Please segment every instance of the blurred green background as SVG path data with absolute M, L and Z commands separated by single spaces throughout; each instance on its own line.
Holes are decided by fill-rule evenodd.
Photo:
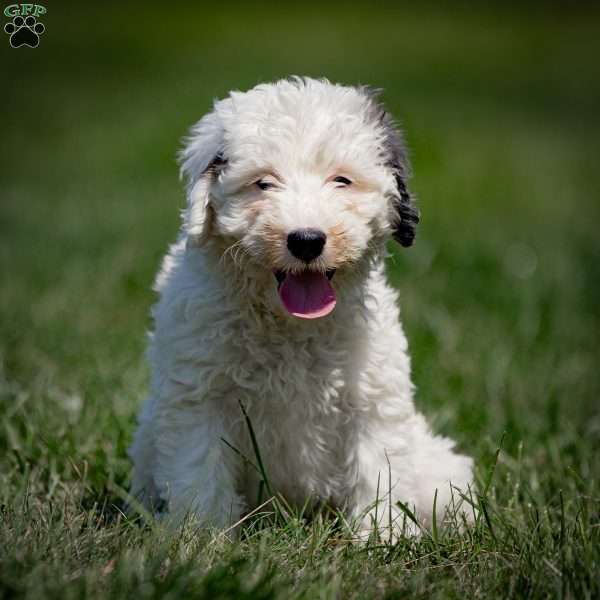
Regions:
M 391 3 L 298 5 L 239 3 L 46 3 L 45 30 L 38 48 L 10 49 L 7 35 L 0 39 L 1 72 L 0 241 L 0 483 L 6 498 L 25 488 L 45 499 L 77 485 L 98 497 L 113 484 L 127 487 L 129 466 L 125 454 L 137 408 L 148 386 L 143 354 L 153 276 L 168 243 L 175 238 L 184 198 L 174 156 L 188 127 L 208 111 L 214 98 L 294 73 L 383 88 L 386 106 L 404 125 L 413 163 L 412 187 L 423 215 L 415 247 L 394 252 L 389 275 L 401 289 L 401 304 L 412 353 L 418 405 L 485 469 L 504 433 L 503 462 L 526 461 L 528 485 L 551 502 L 559 487 L 574 488 L 599 476 L 597 453 L 600 449 L 600 237 L 600 17 L 590 9 L 540 4 L 478 7 L 462 4 L 402 6 Z
M 412 154 L 414 189 L 424 218 L 415 248 L 397 252 L 390 273 L 402 290 L 402 309 L 412 348 L 419 403 L 426 409 L 434 409 L 442 429 L 456 430 L 468 449 L 507 430 L 509 445 L 523 440 L 535 452 L 539 436 L 554 435 L 573 441 L 600 433 L 598 389 L 600 171 L 598 165 L 600 122 L 600 32 L 596 15 L 542 7 L 476 12 L 463 5 L 440 13 L 432 6 L 407 9 L 384 4 L 365 6 L 280 7 L 240 4 L 201 6 L 146 3 L 139 7 L 100 3 L 84 7 L 47 6 L 46 29 L 38 49 L 1 47 L 3 70 L 0 241 L 0 354 L 4 387 L 22 391 L 22 407 L 7 401 L 5 409 L 41 412 L 59 420 L 46 434 L 58 444 L 65 442 L 61 430 L 72 419 L 73 459 L 106 445 L 113 453 L 112 436 L 129 434 L 133 411 L 146 389 L 142 354 L 153 275 L 167 244 L 175 238 L 183 195 L 174 156 L 186 129 L 209 109 L 213 98 L 290 74 L 325 76 L 334 81 L 382 87 L 388 108 L 403 123 Z M 117 427 L 88 430 L 91 424 L 124 417 Z M 22 426 L 37 429 L 53 421 L 27 422 Z

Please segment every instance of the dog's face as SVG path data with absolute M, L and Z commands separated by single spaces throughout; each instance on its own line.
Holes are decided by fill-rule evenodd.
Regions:
M 412 243 L 418 217 L 406 189 L 407 163 L 402 141 L 391 120 L 368 90 L 338 86 L 322 81 L 299 79 L 258 86 L 247 93 L 233 93 L 195 126 L 182 155 L 182 170 L 188 179 L 188 208 L 185 225 L 189 245 L 200 245 L 212 238 L 220 241 L 238 268 L 253 267 L 271 272 L 283 306 L 289 313 L 302 318 L 318 318 L 332 311 L 336 302 L 334 276 L 338 269 L 351 269 L 367 254 L 370 247 L 380 244 L 391 234 L 404 246 Z

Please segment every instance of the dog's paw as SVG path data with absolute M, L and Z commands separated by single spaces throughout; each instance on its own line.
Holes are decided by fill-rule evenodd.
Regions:
M 10 45 L 15 48 L 25 45 L 34 48 L 38 46 L 39 42 L 39 36 L 44 33 L 45 29 L 44 25 L 38 21 L 34 16 L 30 15 L 24 19 L 20 16 L 15 16 L 12 21 L 8 23 L 4 26 L 4 30 L 10 37 Z

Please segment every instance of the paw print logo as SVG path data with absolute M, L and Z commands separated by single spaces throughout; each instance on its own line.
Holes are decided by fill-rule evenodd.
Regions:
M 38 46 L 39 42 L 39 36 L 44 33 L 45 29 L 44 25 L 36 19 L 33 15 L 29 15 L 25 19 L 21 16 L 15 16 L 12 21 L 8 23 L 4 26 L 4 30 L 10 37 L 10 45 L 15 48 L 25 45 L 34 48 Z

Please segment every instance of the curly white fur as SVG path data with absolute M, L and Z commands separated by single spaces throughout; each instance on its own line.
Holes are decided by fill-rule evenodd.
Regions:
M 451 484 L 465 491 L 472 481 L 472 459 L 454 453 L 452 441 L 433 435 L 414 407 L 407 342 L 399 321 L 398 294 L 387 282 L 384 271 L 385 243 L 390 235 L 417 222 L 405 186 L 407 166 L 399 134 L 371 91 L 299 78 L 258 86 L 246 93 L 232 92 L 194 127 L 181 156 L 183 173 L 188 180 L 188 203 L 180 238 L 167 254 L 154 286 L 161 297 L 153 310 L 155 328 L 148 351 L 152 370 L 151 393 L 139 416 L 139 425 L 130 453 L 135 465 L 132 492 L 149 507 L 165 502 L 175 523 L 191 513 L 200 525 L 227 527 L 257 505 L 260 476 L 231 447 L 253 460 L 252 445 L 239 403 L 244 404 L 254 427 L 270 484 L 293 505 L 327 503 L 361 518 L 367 531 L 377 513 L 380 527 L 387 525 L 389 497 L 397 516 L 397 500 L 414 507 L 419 520 L 429 523 L 436 489 L 438 518 L 452 502 Z M 319 319 L 301 320 L 285 312 L 278 295 L 274 271 L 296 273 L 308 268 L 322 272 L 333 269 L 337 305 L 331 314 Z M 316 227 L 328 234 L 322 255 L 307 266 L 289 253 L 285 241 L 291 229 Z M 343 175 L 352 185 L 336 185 L 333 178 Z M 270 182 L 265 191 L 253 184 L 258 180 Z

